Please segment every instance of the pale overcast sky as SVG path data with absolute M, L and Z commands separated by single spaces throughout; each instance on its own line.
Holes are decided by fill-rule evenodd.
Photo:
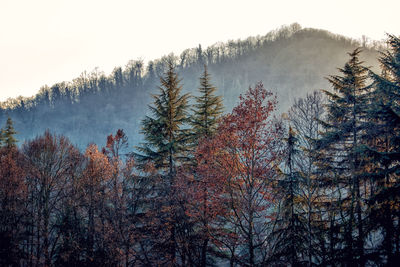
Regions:
M 115 66 L 125 66 L 129 59 L 143 58 L 145 62 L 173 52 L 177 53 L 200 44 L 204 47 L 218 42 L 258 35 L 262 35 L 283 25 L 298 22 L 301 26 L 325 29 L 332 32 L 359 39 L 363 34 L 375 40 L 385 39 L 385 32 L 400 35 L 400 22 L 398 14 L 400 7 L 400 0 L 312 0 L 308 1 L 294 0 L 247 0 L 243 1 L 229 0 L 144 0 L 140 1 L 114 0 L 0 0 L 0 101 L 10 97 L 34 95 L 42 85 L 71 80 L 85 70 L 90 71 L 97 67 L 108 75 Z

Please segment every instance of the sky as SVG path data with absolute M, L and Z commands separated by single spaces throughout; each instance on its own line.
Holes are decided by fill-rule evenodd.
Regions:
M 381 40 L 385 38 L 385 33 L 400 35 L 400 23 L 397 12 L 400 8 L 400 0 L 291 0 L 247 0 L 243 1 L 229 0 L 140 0 L 0 0 L 0 101 L 21 95 L 28 97 L 37 93 L 41 86 L 74 79 L 84 71 L 91 72 L 96 68 L 109 74 L 115 66 L 125 66 L 130 59 L 142 59 L 146 62 L 171 53 L 179 54 L 185 49 L 195 47 L 201 44 L 203 48 L 221 41 L 244 39 L 250 36 L 263 35 L 282 26 L 297 22 L 304 28 L 309 27 L 323 29 L 357 39 L 364 35 L 374 40 Z

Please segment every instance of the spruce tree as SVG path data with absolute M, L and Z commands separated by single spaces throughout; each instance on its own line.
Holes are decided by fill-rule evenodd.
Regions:
M 188 122 L 187 106 L 189 95 L 185 94 L 181 95 L 182 87 L 180 84 L 181 81 L 174 69 L 173 63 L 168 62 L 168 70 L 165 74 L 165 77 L 160 78 L 161 85 L 159 88 L 160 93 L 157 95 L 153 95 L 154 101 L 154 106 L 149 106 L 154 117 L 147 116 L 142 122 L 142 129 L 141 133 L 144 134 L 145 142 L 137 148 L 140 153 L 136 154 L 137 159 L 142 167 L 149 162 L 153 163 L 156 169 L 170 176 L 174 174 L 177 166 L 184 164 L 187 159 L 188 130 L 184 128 L 184 124 Z
M 14 135 L 18 133 L 14 130 L 12 119 L 9 117 L 8 117 L 4 130 L 2 130 L 2 137 L 4 145 L 5 146 L 9 148 L 12 147 L 14 147 L 18 141 L 14 136 Z
M 400 210 L 399 206 L 400 200 L 400 111 L 400 39 L 393 35 L 389 35 L 388 42 L 389 50 L 385 52 L 381 53 L 379 60 L 382 70 L 381 76 L 370 71 L 370 76 L 373 81 L 373 86 L 374 90 L 371 94 L 371 104 L 368 110 L 369 121 L 366 134 L 366 138 L 368 142 L 363 151 L 370 164 L 368 175 L 371 181 L 369 203 L 369 229 L 372 234 L 377 231 L 382 235 L 382 243 L 377 246 L 371 254 L 377 262 L 385 262 L 387 266 L 395 266 L 400 260 L 400 227 L 399 223 L 400 219 Z M 375 257 L 377 253 L 380 257 Z
M 155 191 L 153 195 L 153 210 L 148 210 L 148 215 L 149 219 L 148 226 L 152 225 L 152 236 L 154 261 L 155 265 L 160 264 L 165 264 L 174 265 L 179 261 L 178 257 L 178 235 L 185 231 L 180 228 L 185 227 L 186 217 L 177 198 L 176 186 L 178 170 L 189 162 L 188 151 L 189 130 L 185 129 L 185 125 L 189 122 L 187 111 L 188 94 L 181 94 L 182 88 L 180 81 L 173 65 L 170 61 L 164 77 L 160 78 L 161 85 L 159 88 L 160 93 L 154 96 L 154 106 L 149 106 L 152 113 L 153 117 L 147 116 L 142 122 L 142 132 L 145 138 L 145 142 L 137 148 L 139 153 L 135 153 L 139 168 L 146 170 L 149 165 L 153 166 L 158 178 L 154 179 L 154 185 Z
M 222 113 L 223 107 L 221 96 L 215 96 L 216 87 L 213 86 L 210 81 L 211 78 L 206 65 L 204 65 L 204 70 L 203 74 L 200 78 L 200 86 L 198 89 L 200 93 L 200 96 L 195 97 L 196 103 L 194 104 L 193 115 L 191 119 L 192 133 L 192 139 L 191 144 L 194 150 L 196 150 L 200 140 L 204 138 L 210 138 L 216 130 L 218 119 Z M 201 205 L 203 213 L 202 216 L 202 224 L 200 227 L 202 233 L 199 234 L 202 238 L 200 261 L 200 266 L 207 266 L 207 251 L 209 251 L 209 230 L 208 232 L 209 224 L 207 210 L 207 202 L 209 202 L 209 196 L 207 192 L 208 185 L 205 178 L 194 171 L 194 174 L 197 179 L 196 191 L 202 191 L 201 203 L 195 203 Z M 193 159 L 194 163 L 192 164 L 196 165 L 196 159 Z
M 204 65 L 204 70 L 203 74 L 200 78 L 200 86 L 199 88 L 200 96 L 195 97 L 196 101 L 196 104 L 194 104 L 193 114 L 191 122 L 193 130 L 194 143 L 197 144 L 200 139 L 206 137 L 210 137 L 216 129 L 217 125 L 217 121 L 223 110 L 222 98 L 220 96 L 216 96 L 215 93 L 217 89 L 210 82 L 211 78 L 206 65 Z
M 333 216 L 331 228 L 338 227 L 343 234 L 341 238 L 342 244 L 338 246 L 344 249 L 338 253 L 331 251 L 331 261 L 338 261 L 350 266 L 363 265 L 364 257 L 364 233 L 362 209 L 362 184 L 362 169 L 361 158 L 358 148 L 362 142 L 363 125 L 366 119 L 366 111 L 368 103 L 368 91 L 366 84 L 368 70 L 362 66 L 363 62 L 358 59 L 361 50 L 357 48 L 353 52 L 349 53 L 350 59 L 343 68 L 338 69 L 342 75 L 329 76 L 328 80 L 333 88 L 334 92 L 324 91 L 328 98 L 327 111 L 327 119 L 323 123 L 325 130 L 320 140 L 318 140 L 316 149 L 319 153 L 321 162 L 319 163 L 321 175 L 325 178 L 324 184 L 331 200 L 331 205 L 328 213 Z M 331 249 L 335 250 L 336 245 L 331 243 Z M 333 212 L 332 207 L 338 208 Z M 332 234 L 338 234 L 336 230 Z
M 300 174 L 297 169 L 296 158 L 300 152 L 298 148 L 298 141 L 296 134 L 290 126 L 289 127 L 288 137 L 286 139 L 286 154 L 285 169 L 282 173 L 282 179 L 278 181 L 278 185 L 277 189 L 278 197 L 281 201 L 279 204 L 279 214 L 276 223 L 276 229 L 271 235 L 276 239 L 276 243 L 271 261 L 275 262 L 284 262 L 293 266 L 300 266 L 304 260 L 302 256 L 306 254 L 307 244 L 307 232 L 305 220 L 302 219 L 301 204 L 299 200 L 301 183 Z

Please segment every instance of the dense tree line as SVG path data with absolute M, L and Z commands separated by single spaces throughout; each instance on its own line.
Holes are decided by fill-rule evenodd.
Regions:
M 358 48 L 348 54 L 349 58 L 337 75 L 327 77 L 333 89 L 310 93 L 305 97 L 296 99 L 288 112 L 279 118 L 277 111 L 277 97 L 260 82 L 249 88 L 229 114 L 223 114 L 222 98 L 218 96 L 206 64 L 194 99 L 184 92 L 175 61 L 169 60 L 149 109 L 150 113 L 141 121 L 143 140 L 132 153 L 123 129 L 107 137 L 103 149 L 91 143 L 83 153 L 64 136 L 47 132 L 18 146 L 12 119 L 8 118 L 0 136 L 0 265 L 5 266 L 216 266 L 224 264 L 236 266 L 394 266 L 400 259 L 399 167 L 400 87 L 400 38 L 389 35 L 388 50 L 380 54 L 380 74 L 370 70 L 359 59 L 362 50 Z M 122 83 L 123 72 L 116 69 L 115 78 Z M 130 78 L 135 82 L 136 73 Z
M 280 103 L 278 110 L 284 112 L 291 106 L 293 98 L 299 96 L 304 97 L 310 90 L 326 88 L 328 83 L 322 78 L 345 60 L 345 53 L 362 44 L 358 41 L 321 30 L 311 29 L 301 29 L 300 25 L 294 24 L 268 33 L 263 36 L 250 37 L 244 40 L 234 40 L 205 47 L 200 46 L 185 50 L 179 55 L 172 54 L 145 63 L 141 60 L 132 60 L 122 67 L 116 67 L 111 74 L 106 74 L 96 68 L 92 71 L 83 73 L 71 81 L 42 87 L 36 96 L 29 98 L 20 97 L 0 103 L 0 119 L 5 120 L 9 114 L 12 118 L 18 131 L 17 139 L 24 140 L 31 139 L 42 133 L 48 128 L 55 132 L 66 136 L 82 150 L 91 142 L 101 145 L 105 136 L 122 128 L 130 138 L 132 145 L 136 145 L 143 139 L 139 132 L 141 119 L 147 115 L 146 104 L 152 101 L 150 95 L 157 92 L 156 87 L 160 78 L 167 69 L 169 60 L 175 63 L 176 70 L 184 81 L 182 85 L 184 92 L 194 93 L 198 85 L 198 74 L 206 63 L 213 76 L 213 81 L 223 99 L 227 112 L 234 107 L 240 94 L 254 81 L 261 80 L 276 94 Z M 368 64 L 375 65 L 376 50 L 382 46 L 378 43 L 363 42 L 365 46 L 363 55 Z M 93 134 L 85 135 L 89 130 Z

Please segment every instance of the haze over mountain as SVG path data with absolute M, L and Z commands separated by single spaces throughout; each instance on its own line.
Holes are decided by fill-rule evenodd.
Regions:
M 136 145 L 140 140 L 140 122 L 148 111 L 148 105 L 152 103 L 151 94 L 158 93 L 159 76 L 163 74 L 167 61 L 171 60 L 175 63 L 185 91 L 196 96 L 200 77 L 204 64 L 208 65 L 213 84 L 218 88 L 218 94 L 223 96 L 226 111 L 230 111 L 236 102 L 239 95 L 259 81 L 263 82 L 265 87 L 275 92 L 278 98 L 278 111 L 285 112 L 291 105 L 295 97 L 302 97 L 308 92 L 319 89 L 330 89 L 325 77 L 337 73 L 337 67 L 342 67 L 348 57 L 347 53 L 360 46 L 364 46 L 361 56 L 367 66 L 377 66 L 377 51 L 382 49 L 379 43 L 367 44 L 322 30 L 314 29 L 303 29 L 297 24 L 293 24 L 262 36 L 250 37 L 245 40 L 231 41 L 227 43 L 218 43 L 206 48 L 201 46 L 185 50 L 179 55 L 170 55 L 145 63 L 140 60 L 131 60 L 124 68 L 116 67 L 109 76 L 96 69 L 91 72 L 85 72 L 71 82 L 61 82 L 50 87 L 42 87 L 35 97 L 29 98 L 22 97 L 1 103 L 0 120 L 3 123 L 9 115 L 13 120 L 18 133 L 17 138 L 22 142 L 43 133 L 47 129 L 66 136 L 81 148 L 92 142 L 103 145 L 107 136 L 119 129 L 124 129 L 128 136 L 130 145 Z

